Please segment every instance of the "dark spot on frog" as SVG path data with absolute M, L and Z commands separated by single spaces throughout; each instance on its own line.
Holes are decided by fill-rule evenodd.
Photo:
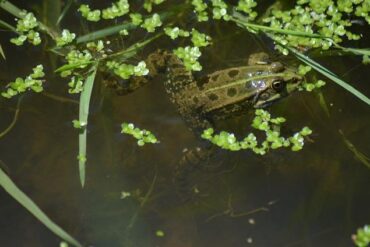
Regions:
M 195 96 L 193 97 L 193 101 L 195 104 L 199 103 L 199 99 Z
M 211 77 L 212 81 L 217 81 L 219 77 L 219 75 L 217 74 Z
M 232 97 L 236 95 L 237 91 L 235 88 L 229 88 L 227 91 L 227 95 L 230 97 Z
M 215 101 L 219 98 L 218 97 L 217 95 L 212 93 L 213 94 L 208 95 L 208 97 L 211 101 Z
M 210 77 L 208 76 L 204 76 L 202 77 L 197 80 L 196 79 L 196 84 L 199 89 L 202 90 L 203 90 L 205 85 L 209 82 Z
M 234 70 L 230 70 L 228 73 L 229 77 L 232 78 L 238 75 L 239 73 L 240 72 L 236 69 L 232 69 Z

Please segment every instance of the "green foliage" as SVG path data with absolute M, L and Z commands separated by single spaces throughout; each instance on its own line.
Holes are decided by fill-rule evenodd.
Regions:
M 128 0 L 119 0 L 119 1 L 112 3 L 112 6 L 108 8 L 102 10 L 102 18 L 105 19 L 114 19 L 118 17 L 120 17 L 128 13 L 130 5 L 129 6 Z
M 21 205 L 26 209 L 36 218 L 41 222 L 52 232 L 67 242 L 68 242 L 77 247 L 82 247 L 82 245 L 75 239 L 65 231 L 47 216 L 24 192 L 20 190 L 17 186 L 5 172 L 0 168 L 0 186 L 13 198 Z
M 156 13 L 150 17 L 145 19 L 143 24 L 140 26 L 147 30 L 147 32 L 154 32 L 156 28 L 161 26 L 162 24 L 162 22 L 159 15 Z
M 71 75 L 74 70 L 77 69 L 81 69 L 86 68 L 88 64 L 90 64 L 93 58 L 92 54 L 87 50 L 80 51 L 78 50 L 72 50 L 66 55 L 67 65 L 69 66 L 65 66 L 61 71 L 61 76 L 64 77 Z
M 201 33 L 195 29 L 193 27 L 191 34 L 192 32 L 192 36 L 191 40 L 194 45 L 194 46 L 198 47 L 202 47 L 210 45 L 211 37 L 205 34 Z
M 257 16 L 257 12 L 253 11 L 253 8 L 257 6 L 257 3 L 253 0 L 239 0 L 238 5 L 236 9 L 243 12 L 248 15 L 248 20 L 253 21 Z
M 152 10 L 153 4 L 158 5 L 164 2 L 166 0 L 145 0 L 144 3 L 143 7 L 149 12 L 153 11 Z
M 114 19 L 122 16 L 128 13 L 129 11 L 129 5 L 128 0 L 119 0 L 115 2 L 109 7 L 101 10 L 98 9 L 94 10 L 90 9 L 89 5 L 84 4 L 80 6 L 78 10 L 85 19 L 89 21 L 96 22 L 100 20 L 101 18 L 106 19 Z
M 202 67 L 198 61 L 197 62 L 198 59 L 201 55 L 201 53 L 198 47 L 194 47 L 186 46 L 185 48 L 181 47 L 178 48 L 174 50 L 174 54 L 180 58 L 183 62 L 187 70 L 192 71 L 198 71 L 202 70 Z
M 356 234 L 352 236 L 353 240 L 357 247 L 368 247 L 370 244 L 370 226 L 366 225 L 362 228 L 358 229 Z
M 222 0 L 212 0 L 213 10 L 212 9 L 213 17 L 213 18 L 218 20 L 222 19 L 226 21 L 230 20 L 230 16 L 228 15 L 227 10 L 228 7 L 226 3 Z
M 36 18 L 33 13 L 30 12 L 28 13 L 24 11 L 20 13 L 21 18 L 17 21 L 17 25 L 16 30 L 19 35 L 17 38 L 13 38 L 9 41 L 18 46 L 23 45 L 23 44 L 27 39 L 30 44 L 37 45 L 41 43 L 40 33 L 34 30 L 39 26 Z
M 130 16 L 132 24 L 136 26 L 138 26 L 143 22 L 143 18 L 141 14 L 139 13 L 132 13 L 128 16 Z
M 75 34 L 70 32 L 69 30 L 65 29 L 62 32 L 61 36 L 56 38 L 56 42 L 57 46 L 61 47 L 71 43 L 76 37 L 76 35 Z
M 82 6 L 81 4 L 78 10 L 85 19 L 92 22 L 96 22 L 100 20 L 101 16 L 101 11 L 99 10 L 91 10 L 89 6 L 90 5 L 83 4 Z
M 2 96 L 6 98 L 10 98 L 24 92 L 28 90 L 32 90 L 37 93 L 43 91 L 42 81 L 41 78 L 44 77 L 43 66 L 41 65 L 37 65 L 37 66 L 33 68 L 33 72 L 24 79 L 20 77 L 17 77 L 14 82 L 10 82 L 7 86 L 7 90 L 6 91 L 1 93 Z
M 137 138 L 137 145 L 142 146 L 143 146 L 147 143 L 153 143 L 151 144 L 159 143 L 159 142 L 155 136 L 149 131 L 144 129 L 140 129 L 134 126 L 134 124 L 130 123 L 122 123 L 121 128 L 122 128 L 121 133 L 124 133 L 133 136 L 136 140 Z
M 192 0 L 192 2 L 191 2 L 195 9 L 195 11 L 197 15 L 197 19 L 199 22 L 208 21 L 209 17 L 208 18 L 208 13 L 206 12 L 207 8 L 207 4 L 202 0 Z
M 190 35 L 190 33 L 189 32 L 179 28 L 180 27 L 165 27 L 164 30 L 166 35 L 167 35 L 173 40 L 179 37 L 189 37 Z
M 303 129 L 292 136 L 288 138 L 282 137 L 280 134 L 280 125 L 286 121 L 283 117 L 271 118 L 271 114 L 266 111 L 258 108 L 255 112 L 255 117 L 252 123 L 252 127 L 258 130 L 265 131 L 266 139 L 262 141 L 260 146 L 258 145 L 258 141 L 255 134 L 251 133 L 241 141 L 237 140 L 234 134 L 223 131 L 218 134 L 215 134 L 213 128 L 205 129 L 201 137 L 224 149 L 232 151 L 236 151 L 248 149 L 252 150 L 255 154 L 264 155 L 270 149 L 276 149 L 284 147 L 291 147 L 291 151 L 298 151 L 302 149 L 304 145 L 304 138 L 313 132 L 307 127 L 301 128 Z
M 329 0 L 325 1 L 319 0 L 315 0 L 311 1 L 301 0 L 297 4 L 293 9 L 284 11 L 276 9 L 272 11 L 272 15 L 264 19 L 264 22 L 269 24 L 271 28 L 299 31 L 305 32 L 310 34 L 319 33 L 323 38 L 314 38 L 281 34 L 275 34 L 272 36 L 279 44 L 288 45 L 294 47 L 320 48 L 326 50 L 335 44 L 339 44 L 346 38 L 350 40 L 357 40 L 361 36 L 348 31 L 352 25 L 353 15 L 365 18 L 369 23 L 369 1 L 365 0 L 351 1 L 335 1 Z M 280 45 L 276 47 L 284 53 L 288 52 Z
M 123 79 L 127 79 L 131 77 L 132 76 L 142 76 L 146 75 L 150 72 L 149 71 L 146 67 L 146 63 L 143 61 L 140 62 L 135 66 L 129 64 L 123 63 L 119 63 L 115 61 L 108 61 L 106 64 L 107 68 Z

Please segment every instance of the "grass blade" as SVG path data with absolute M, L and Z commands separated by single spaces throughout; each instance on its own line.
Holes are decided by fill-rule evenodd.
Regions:
M 1 26 L 9 30 L 17 33 L 16 28 L 13 26 L 4 21 L 0 20 L 0 26 Z
M 329 70 L 315 61 L 299 52 L 294 49 L 287 47 L 292 53 L 294 53 L 297 58 L 303 62 L 309 65 L 314 69 L 325 76 L 330 79 L 337 84 L 342 87 L 361 100 L 367 104 L 370 105 L 370 99 L 359 91 L 341 79 L 339 77 Z
M 4 60 L 6 60 L 6 57 L 1 45 L 0 43 L 0 53 Z
M 59 226 L 50 219 L 32 200 L 17 187 L 14 183 L 0 167 L 0 184 L 4 189 L 8 193 L 25 208 L 40 221 L 50 230 L 65 241 L 73 245 L 78 247 L 82 247 L 82 245 Z
M 0 7 L 4 9 L 4 10 L 18 18 L 21 18 L 20 12 L 21 14 L 22 10 L 17 7 L 10 2 L 5 0 L 1 0 L 3 1 L 0 1 Z
M 69 0 L 63 9 L 57 20 L 56 24 L 58 27 L 60 23 L 63 19 L 67 13 L 71 6 L 74 0 Z
M 110 27 L 109 27 L 96 31 L 92 32 L 82 36 L 78 37 L 76 41 L 79 45 L 79 43 L 83 43 L 99 39 L 115 34 L 124 29 L 130 30 L 137 26 L 132 25 L 134 24 L 129 23 L 125 23 L 123 24 L 118 25 Z
M 354 155 L 357 159 L 367 167 L 370 168 L 370 158 L 366 156 L 366 155 L 359 151 L 357 149 L 345 136 L 343 132 L 340 129 L 339 132 L 343 140 L 347 147 Z
M 98 65 L 95 65 L 85 81 L 83 90 L 81 93 L 80 98 L 79 119 L 80 123 L 87 123 L 88 121 L 89 107 L 91 95 L 95 78 Z M 79 161 L 79 172 L 81 185 L 83 188 L 85 183 L 86 165 L 86 156 L 87 130 L 85 126 L 79 135 L 79 153 L 78 157 Z

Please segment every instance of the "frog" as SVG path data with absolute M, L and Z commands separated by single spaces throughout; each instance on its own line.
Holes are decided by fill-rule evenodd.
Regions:
M 229 118 L 241 114 L 255 108 L 265 108 L 295 92 L 299 87 L 303 79 L 297 72 L 296 68 L 287 66 L 278 61 L 272 61 L 267 53 L 261 52 L 250 55 L 247 64 L 239 66 L 222 69 L 206 75 L 198 79 L 185 66 L 181 59 L 171 52 L 164 50 L 157 50 L 149 55 L 145 61 L 149 72 L 147 76 L 135 76 L 128 80 L 120 83 L 111 80 L 107 85 L 114 88 L 118 94 L 122 95 L 130 93 L 146 84 L 159 74 L 165 74 L 167 78 L 164 83 L 164 87 L 172 103 L 176 105 L 178 111 L 190 129 L 199 136 L 204 129 L 212 128 L 216 120 Z M 201 164 L 210 158 L 214 152 L 214 146 L 208 143 L 202 146 L 184 150 L 183 156 L 177 165 L 175 178 L 181 183 L 185 183 L 187 175 L 193 171 L 195 167 L 202 168 Z

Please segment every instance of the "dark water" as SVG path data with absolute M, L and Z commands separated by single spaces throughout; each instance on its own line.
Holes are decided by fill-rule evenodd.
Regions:
M 78 133 L 70 124 L 78 115 L 78 108 L 76 104 L 57 101 L 43 95 L 28 93 L 22 99 L 19 118 L 11 132 L 0 140 L 0 160 L 6 165 L 10 176 L 53 220 L 87 246 L 105 247 L 132 246 L 146 247 L 231 246 L 283 247 L 300 246 L 352 246 L 350 235 L 359 227 L 370 222 L 370 170 L 354 156 L 345 143 L 339 131 L 361 152 L 370 157 L 370 108 L 330 81 L 321 92 L 329 106 L 329 116 L 323 109 L 316 94 L 297 93 L 272 106 L 270 113 L 288 118 L 287 129 L 293 132 L 306 125 L 314 129 L 312 139 L 301 152 L 277 151 L 261 157 L 248 152 L 227 152 L 219 150 L 209 163 L 221 165 L 222 169 L 212 173 L 194 172 L 188 182 L 199 191 L 197 199 L 183 203 L 172 180 L 174 167 L 181 157 L 183 148 L 199 145 L 198 139 L 188 129 L 167 96 L 161 83 L 164 78 L 159 78 L 151 84 L 128 96 L 120 97 L 101 87 L 101 80 L 96 80 L 88 136 L 87 184 L 84 190 L 79 186 L 77 165 Z M 214 45 L 204 50 L 202 61 L 205 73 L 245 62 L 249 54 L 262 50 L 272 53 L 272 44 L 266 38 L 249 35 L 230 24 L 215 24 L 211 26 L 201 26 L 202 30 L 212 35 Z M 4 192 L 0 190 L 0 246 L 58 246 L 59 240 Z M 53 65 L 48 55 L 41 52 L 41 48 L 16 48 L 7 43 L 10 34 L 1 32 L 0 42 L 7 56 L 7 61 L 0 60 L 0 82 L 7 82 L 18 76 L 27 75 L 36 64 L 42 62 L 49 71 L 45 85 L 46 92 L 68 97 L 66 82 L 52 75 Z M 319 58 L 319 61 L 370 97 L 369 70 L 357 57 L 337 57 Z M 139 127 L 151 129 L 162 143 L 139 148 L 132 138 L 119 134 L 122 121 L 134 122 Z M 11 122 L 17 101 L 0 99 L 1 131 Z M 251 111 L 242 116 L 221 124 L 239 133 L 246 134 L 251 118 Z M 123 191 L 132 193 L 131 197 L 120 199 Z M 164 237 L 155 236 L 157 231 L 164 231 Z M 366 46 L 366 37 L 358 46 Z M 160 41 L 147 51 L 162 45 Z M 162 41 L 167 47 L 172 48 L 173 44 Z M 292 58 L 289 63 L 296 63 Z

